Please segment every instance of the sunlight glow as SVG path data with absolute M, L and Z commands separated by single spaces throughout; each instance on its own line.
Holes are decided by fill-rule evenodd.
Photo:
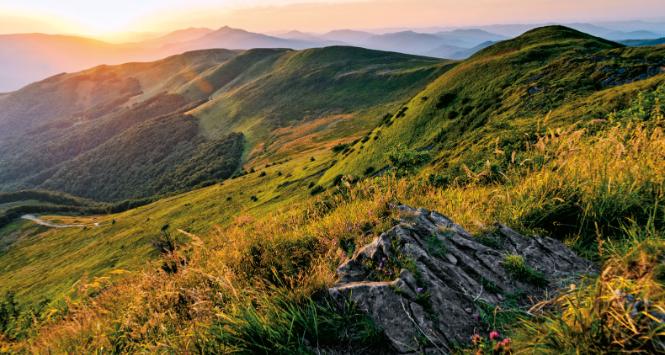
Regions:
M 150 32 L 161 33 L 180 28 L 195 26 L 216 28 L 226 25 L 257 31 L 271 31 L 293 29 L 308 31 L 324 31 L 336 28 L 353 28 L 357 29 L 472 25 L 515 22 L 578 21 L 650 18 L 654 16 L 652 9 L 662 6 L 662 0 L 526 0 L 472 0 L 463 2 L 456 0 L 139 0 L 92 1 L 86 0 L 0 0 L 0 33 L 35 32 L 56 33 L 68 33 L 110 38 L 128 33 Z

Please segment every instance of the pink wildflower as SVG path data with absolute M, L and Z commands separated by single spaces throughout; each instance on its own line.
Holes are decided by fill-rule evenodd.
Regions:
M 499 332 L 495 331 L 491 331 L 493 332 L 490 332 L 489 337 L 491 341 L 497 340 L 500 336 Z

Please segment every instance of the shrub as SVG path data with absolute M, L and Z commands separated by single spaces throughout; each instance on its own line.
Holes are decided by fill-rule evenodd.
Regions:
M 453 92 L 449 92 L 441 95 L 438 100 L 436 104 L 436 108 L 438 109 L 442 109 L 449 105 L 455 100 L 456 96 L 457 95 Z
M 311 195 L 316 195 L 321 193 L 325 191 L 325 190 L 326 189 L 319 185 L 315 185 L 310 192 Z
M 399 145 L 388 153 L 388 158 L 391 163 L 393 168 L 397 171 L 398 174 L 403 175 L 414 173 L 417 169 L 428 162 L 431 158 L 429 152 L 423 151 L 419 151 L 407 148 L 402 145 Z
M 177 248 L 179 242 L 176 236 L 169 232 L 169 224 L 162 226 L 159 236 L 152 239 L 151 243 L 154 249 L 159 253 L 163 255 L 173 253 Z
M 331 148 L 332 152 L 337 153 L 339 153 L 349 148 L 349 144 L 344 144 L 340 143 L 338 144 L 337 144 Z

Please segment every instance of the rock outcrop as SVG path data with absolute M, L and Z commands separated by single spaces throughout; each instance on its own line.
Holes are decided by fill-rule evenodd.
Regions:
M 517 295 L 526 303 L 539 299 L 574 280 L 582 274 L 593 272 L 592 263 L 578 257 L 561 243 L 551 238 L 523 236 L 503 225 L 497 225 L 496 230 L 479 237 L 472 236 L 461 227 L 442 215 L 428 210 L 399 206 L 400 223 L 384 233 L 371 243 L 355 253 L 353 257 L 338 268 L 339 281 L 328 293 L 339 302 L 352 301 L 382 328 L 396 353 L 429 352 L 448 353 L 454 344 L 468 344 L 469 339 L 482 325 L 479 319 L 480 307 L 501 305 L 507 297 Z

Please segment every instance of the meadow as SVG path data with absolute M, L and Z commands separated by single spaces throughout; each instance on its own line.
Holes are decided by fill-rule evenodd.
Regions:
M 42 218 L 53 221 L 74 221 L 97 227 L 50 230 L 17 220 L 1 228 L 5 250 L 0 249 L 0 341 L 0 352 L 54 353 L 305 353 L 328 352 L 382 353 L 386 342 L 380 328 L 352 304 L 332 303 L 326 290 L 337 282 L 336 268 L 362 247 L 398 222 L 394 206 L 402 204 L 441 212 L 478 237 L 503 223 L 525 235 L 544 235 L 556 238 L 595 264 L 599 272 L 568 284 L 566 288 L 527 308 L 517 295 L 506 295 L 503 305 L 475 304 L 483 324 L 477 335 L 456 349 L 460 353 L 656 353 L 665 351 L 665 239 L 665 74 L 648 70 L 663 61 L 663 48 L 628 48 L 560 27 L 549 27 L 488 48 L 467 61 L 437 64 L 416 62 L 413 69 L 390 70 L 398 86 L 408 71 L 413 78 L 440 75 L 411 99 L 400 101 L 405 92 L 369 106 L 363 96 L 349 102 L 356 112 L 322 112 L 317 118 L 295 124 L 262 106 L 240 110 L 257 98 L 227 92 L 194 111 L 206 134 L 232 126 L 245 131 L 247 139 L 242 166 L 232 178 L 111 213 L 79 216 L 51 213 Z M 346 49 L 286 54 L 276 75 L 296 75 L 290 69 L 308 64 L 311 56 L 322 55 L 336 69 Z M 271 93 L 278 106 L 289 106 L 279 79 L 249 83 L 248 89 Z M 263 144 L 258 143 L 269 117 L 281 123 Z M 317 106 L 331 93 L 322 91 L 310 104 Z M 511 340 L 499 347 L 491 331 Z M 385 59 L 364 51 L 370 64 Z M 517 260 L 511 260 L 512 268 L 529 271 Z M 221 112 L 236 119 L 214 121 Z M 306 91 L 316 80 L 309 80 L 297 89 Z M 652 74 L 634 80 L 643 70 Z M 310 79 L 323 73 L 313 68 Z M 215 103 L 228 103 L 216 112 Z

